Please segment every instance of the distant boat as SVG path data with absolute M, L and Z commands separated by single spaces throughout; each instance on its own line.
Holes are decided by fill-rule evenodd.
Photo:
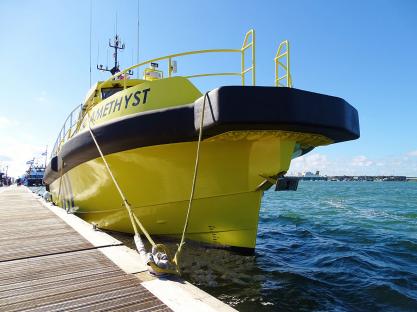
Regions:
M 25 186 L 41 186 L 43 185 L 43 181 L 45 170 L 45 166 L 39 165 L 33 165 L 31 164 L 30 166 L 23 177 L 22 181 Z
M 0 170 L 0 187 L 8 185 L 8 180 L 9 180 L 6 173 L 5 172 L 1 172 Z
M 288 42 L 281 43 L 275 60 L 276 86 L 255 86 L 255 35 L 252 30 L 246 34 L 242 48 L 192 51 L 161 57 L 138 64 L 120 72 L 116 50 L 124 48 L 117 35 L 111 47 L 115 47 L 115 65 L 111 70 L 98 65 L 99 69 L 110 71 L 114 75 L 104 82 L 99 81 L 88 92 L 83 104 L 70 114 L 58 136 L 44 179 L 56 204 L 77 214 L 100 228 L 132 233 L 132 228 L 120 198 L 100 156 L 89 130 L 89 124 L 114 175 L 137 216 L 151 234 L 179 237 L 182 232 L 192 183 L 203 108 L 204 112 L 200 158 L 192 210 L 187 235 L 188 239 L 219 246 L 233 247 L 245 252 L 252 252 L 255 247 L 261 198 L 264 192 L 285 175 L 293 158 L 306 154 L 316 147 L 359 138 L 358 112 L 343 99 L 293 88 L 290 74 Z M 236 54 L 243 65 L 237 72 L 203 73 L 182 76 L 176 75 L 178 58 L 190 54 Z M 192 79 L 207 76 L 218 77 L 218 87 L 205 94 L 192 83 Z M 222 85 L 220 78 L 226 75 L 237 76 L 242 80 L 242 85 L 228 86 Z M 141 79 L 128 79 L 132 69 L 147 66 Z M 156 62 L 167 62 L 167 69 L 164 73 Z M 246 83 L 251 77 L 251 84 Z

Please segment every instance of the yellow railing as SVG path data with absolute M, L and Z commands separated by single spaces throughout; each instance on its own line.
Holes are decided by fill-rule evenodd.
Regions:
M 281 42 L 278 48 L 276 55 L 274 59 L 275 65 L 275 86 L 280 87 L 292 87 L 292 79 L 290 71 L 290 48 L 288 40 L 284 40 L 286 41 Z M 280 74 L 280 68 L 285 72 L 281 75 Z M 281 82 L 284 80 L 284 83 Z
M 241 66 L 240 71 L 234 72 L 201 73 L 186 76 L 182 76 L 186 78 L 193 78 L 215 76 L 241 76 L 242 85 L 246 85 L 246 74 L 251 72 L 251 85 L 256 86 L 256 69 L 255 46 L 255 31 L 252 29 L 246 33 L 241 49 L 221 49 L 199 50 L 173 54 L 166 56 L 156 58 L 142 62 L 125 69 L 109 78 L 105 81 L 99 84 L 97 88 L 98 94 L 101 94 L 101 88 L 113 80 L 119 79 L 119 81 L 123 80 L 124 89 L 126 90 L 128 74 L 131 70 L 135 69 L 139 70 L 139 67 L 160 61 L 167 61 L 168 65 L 167 76 L 172 77 L 174 73 L 174 58 L 192 55 L 212 53 L 240 53 L 241 61 Z M 290 72 L 290 49 L 288 39 L 279 44 L 278 50 L 274 59 L 275 65 L 275 86 L 280 87 L 292 87 L 292 80 Z M 78 132 L 81 120 L 86 115 L 85 106 L 81 105 L 76 108 L 67 118 L 63 126 L 55 143 L 53 155 L 58 152 L 64 143 Z M 250 48 L 251 56 L 251 65 L 246 68 L 245 59 L 245 52 Z M 89 110 L 96 104 L 90 104 L 86 109 Z M 162 73 L 162 71 L 153 69 L 153 71 L 157 71 Z M 282 69 L 284 74 L 280 74 Z
M 82 114 L 83 103 L 75 107 L 68 116 L 64 122 L 64 123 L 60 131 L 53 147 L 51 155 L 53 156 L 57 154 L 64 143 L 68 140 L 75 134 L 77 133 L 78 129 L 78 123 Z
M 173 54 L 166 56 L 156 58 L 142 62 L 127 68 L 117 73 L 98 85 L 97 89 L 99 94 L 101 95 L 101 89 L 109 82 L 116 79 L 120 76 L 120 81 L 123 80 L 123 86 L 126 90 L 128 74 L 131 70 L 136 69 L 155 62 L 167 60 L 168 64 L 168 68 L 167 72 L 169 77 L 173 77 L 173 62 L 175 58 L 191 55 L 214 53 L 240 53 L 241 57 L 241 67 L 240 72 L 228 72 L 204 73 L 182 76 L 186 78 L 193 78 L 215 76 L 241 76 L 242 85 L 245 85 L 245 76 L 248 72 L 252 72 L 252 85 L 255 85 L 256 81 L 255 76 L 256 72 L 255 53 L 255 31 L 252 29 L 246 33 L 241 49 L 219 49 L 199 50 Z M 63 126 L 55 143 L 54 150 L 54 154 L 57 153 L 65 142 L 78 132 L 80 124 L 73 124 L 75 109 L 67 118 Z M 245 53 L 248 48 L 251 52 L 251 66 L 245 69 Z M 91 110 L 95 105 L 95 104 L 88 106 L 87 110 Z M 78 120 L 80 123 L 81 119 Z M 82 104 L 80 109 L 82 109 Z
M 255 85 L 256 81 L 255 76 L 256 72 L 255 51 L 255 31 L 252 29 L 246 33 L 243 44 L 241 49 L 219 49 L 199 50 L 173 54 L 148 60 L 129 67 L 117 73 L 109 78 L 98 86 L 99 93 L 101 93 L 101 87 L 110 81 L 122 77 L 120 80 L 124 80 L 124 88 L 126 88 L 126 81 L 128 77 L 128 72 L 134 69 L 138 69 L 143 66 L 160 61 L 167 60 L 168 64 L 168 70 L 167 68 L 168 77 L 173 77 L 173 62 L 175 58 L 191 55 L 213 53 L 241 53 L 241 72 L 230 72 L 208 73 L 203 73 L 185 76 L 185 78 L 192 78 L 214 76 L 240 76 L 242 81 L 242 85 L 245 85 L 245 74 L 251 71 L 252 73 L 252 85 Z M 245 69 L 245 51 L 251 47 L 251 66 Z
M 256 84 L 256 69 L 255 48 L 255 31 L 252 29 L 246 33 L 243 44 L 241 50 L 241 69 L 242 85 L 245 85 L 245 74 L 250 71 L 252 71 L 252 85 L 255 86 Z M 249 48 L 251 48 L 251 56 L 252 56 L 251 60 L 252 64 L 249 68 L 245 69 L 245 51 Z M 249 37 L 252 39 L 249 43 L 248 41 Z

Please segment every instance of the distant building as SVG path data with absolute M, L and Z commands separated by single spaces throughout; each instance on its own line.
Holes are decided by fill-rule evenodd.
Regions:
M 327 180 L 327 177 L 320 176 L 320 172 L 318 171 L 315 172 L 317 173 L 313 173 L 309 171 L 308 171 L 304 173 L 301 178 L 303 180 L 312 181 Z

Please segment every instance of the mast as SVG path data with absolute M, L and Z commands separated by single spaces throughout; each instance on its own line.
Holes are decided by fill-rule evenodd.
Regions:
M 46 170 L 47 162 L 47 157 L 48 151 L 48 147 L 46 144 L 46 148 L 44 153 L 43 154 L 45 157 L 45 162 L 44 167 Z
M 113 39 L 113 43 L 110 38 L 109 41 L 109 47 L 113 48 L 114 50 L 113 56 L 114 60 L 114 66 L 110 69 L 106 66 L 105 68 L 102 64 L 98 65 L 97 64 L 97 69 L 101 71 L 107 71 L 114 75 L 119 72 L 120 72 L 120 66 L 119 62 L 118 57 L 119 50 L 124 50 L 125 48 L 125 44 L 121 42 L 121 40 L 118 34 L 116 33 L 115 37 Z M 132 75 L 133 73 L 134 72 L 130 71 L 129 71 L 125 74 Z
M 89 87 L 91 87 L 92 77 L 92 61 L 91 57 L 92 53 L 92 0 L 90 0 L 90 12 L 89 37 Z
M 140 10 L 139 0 L 137 0 L 137 56 L 136 63 L 139 64 L 139 25 L 139 8 Z M 139 70 L 137 70 L 137 79 L 139 79 Z
M 101 71 L 107 71 L 114 75 L 119 72 L 120 72 L 120 67 L 118 60 L 118 50 L 124 50 L 125 48 L 125 44 L 121 42 L 121 41 L 117 33 L 113 39 L 113 44 L 109 38 L 109 44 L 108 42 L 109 47 L 113 48 L 114 50 L 113 56 L 114 60 L 114 64 L 113 68 L 109 69 L 106 65 L 105 69 L 102 64 L 98 65 L 97 64 L 97 69 Z

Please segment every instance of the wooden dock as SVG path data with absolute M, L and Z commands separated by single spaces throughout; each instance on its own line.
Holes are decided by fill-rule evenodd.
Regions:
M 94 231 L 91 226 L 75 216 L 66 214 L 62 209 L 47 204 L 24 187 L 11 187 L 0 190 L 0 311 L 172 311 L 229 311 L 233 309 L 188 283 L 181 281 L 159 279 L 149 276 L 136 253 L 105 233 Z

